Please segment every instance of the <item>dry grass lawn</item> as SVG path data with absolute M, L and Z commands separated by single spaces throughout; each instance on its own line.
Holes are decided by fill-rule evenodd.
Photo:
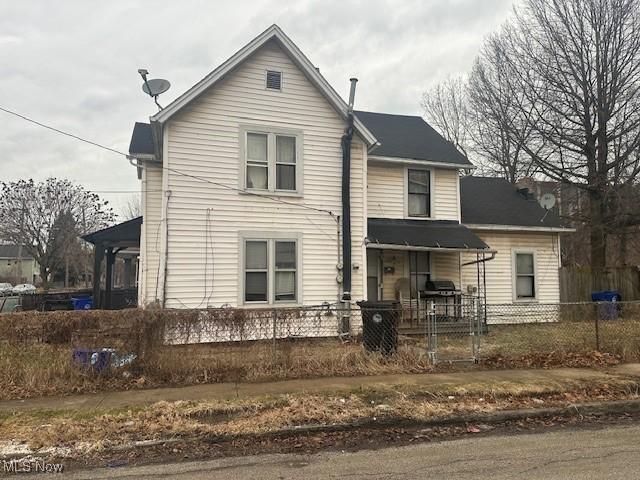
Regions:
M 554 382 L 532 385 L 505 382 L 490 384 L 468 385 L 464 388 L 397 385 L 378 386 L 340 394 L 300 394 L 271 397 L 205 402 L 161 402 L 146 408 L 85 413 L 40 411 L 21 413 L 3 418 L 0 424 L 0 442 L 26 443 L 33 450 L 45 447 L 68 447 L 80 454 L 93 450 L 106 449 L 136 441 L 219 436 L 258 435 L 289 427 L 313 424 L 327 425 L 363 420 L 401 419 L 428 420 L 456 414 L 490 412 L 507 409 L 565 405 L 584 400 L 622 398 L 638 398 L 637 385 L 631 381 L 603 376 L 602 381 L 576 382 L 559 384 Z
M 80 369 L 71 363 L 72 347 L 65 344 L 0 342 L 0 399 L 19 398 L 162 386 L 174 386 L 221 382 L 247 382 L 330 376 L 376 375 L 398 373 L 426 373 L 434 370 L 427 357 L 424 337 L 401 338 L 401 346 L 396 354 L 389 357 L 364 351 L 359 341 L 341 342 L 338 338 L 281 340 L 275 346 L 270 342 L 246 342 L 242 344 L 205 344 L 181 346 L 160 346 L 147 353 L 143 360 L 129 367 L 98 375 Z M 523 366 L 550 366 L 543 361 L 525 359 L 556 355 L 556 365 L 560 366 L 567 354 L 589 356 L 596 348 L 594 323 L 590 321 L 512 325 L 492 325 L 482 339 L 480 355 L 490 365 L 503 368 Z M 600 323 L 601 350 L 615 355 L 625 361 L 640 360 L 640 322 L 633 319 L 620 319 Z M 471 337 L 466 335 L 438 338 L 438 354 L 444 359 L 471 358 Z M 490 361 L 500 357 L 500 362 Z

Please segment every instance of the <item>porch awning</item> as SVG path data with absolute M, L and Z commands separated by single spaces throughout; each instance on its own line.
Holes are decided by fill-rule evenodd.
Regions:
M 374 218 L 368 220 L 367 248 L 443 251 L 459 251 L 491 253 L 490 247 L 468 228 L 455 221 L 433 220 L 378 219 Z
M 83 236 L 84 240 L 93 244 L 102 244 L 107 247 L 118 247 L 123 248 L 140 246 L 140 239 L 141 233 L 142 217 L 138 217 Z

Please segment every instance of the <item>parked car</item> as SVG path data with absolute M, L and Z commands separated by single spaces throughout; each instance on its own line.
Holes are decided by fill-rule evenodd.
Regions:
M 11 294 L 13 289 L 13 287 L 11 283 L 0 283 L 0 296 L 5 295 Z
M 9 313 L 19 311 L 23 310 L 22 309 L 20 298 L 19 296 L 6 296 L 4 297 L 0 297 L 0 313 Z
M 20 295 L 25 294 L 32 294 L 36 293 L 36 288 L 34 285 L 30 284 L 19 284 L 12 288 L 12 293 Z

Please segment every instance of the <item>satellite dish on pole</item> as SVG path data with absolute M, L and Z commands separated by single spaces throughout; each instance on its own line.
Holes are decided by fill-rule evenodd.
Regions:
M 170 82 L 164 79 L 148 79 L 142 86 L 142 90 L 146 93 L 151 96 L 156 96 L 161 94 L 167 91 L 170 87 Z
M 554 195 L 550 193 L 545 193 L 540 199 L 540 204 L 545 210 L 549 210 L 554 207 L 556 203 L 556 199 Z
M 139 69 L 138 72 L 142 78 L 144 82 L 142 86 L 143 92 L 147 94 L 153 98 L 156 104 L 161 111 L 162 107 L 158 102 L 157 97 L 161 94 L 167 91 L 170 87 L 170 82 L 164 79 L 146 79 L 149 72 L 145 69 Z

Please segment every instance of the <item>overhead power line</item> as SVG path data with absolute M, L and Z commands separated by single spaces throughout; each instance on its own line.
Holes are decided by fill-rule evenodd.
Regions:
M 276 203 L 293 206 L 305 209 L 328 214 L 333 217 L 336 218 L 332 211 L 325 209 L 313 207 L 306 205 L 284 200 L 270 195 L 247 191 L 221 183 L 213 181 L 207 178 L 187 173 L 174 168 L 162 166 L 162 169 L 187 177 L 226 189 L 239 192 L 272 201 Z M 26 121 L 57 133 L 114 153 L 123 156 L 128 159 L 133 157 L 123 152 L 65 131 L 59 129 L 43 123 L 16 112 L 0 106 L 0 111 L 13 115 Z M 103 193 L 130 193 L 128 192 L 116 192 L 114 191 L 108 192 Z M 97 190 L 93 193 L 100 193 Z
M 6 113 L 13 115 L 26 121 L 55 132 L 75 139 L 94 146 L 110 151 L 117 154 L 126 156 L 128 155 L 117 150 L 87 139 L 81 137 L 61 130 L 37 121 L 26 116 L 11 110 L 5 108 L 0 106 L 0 110 Z

